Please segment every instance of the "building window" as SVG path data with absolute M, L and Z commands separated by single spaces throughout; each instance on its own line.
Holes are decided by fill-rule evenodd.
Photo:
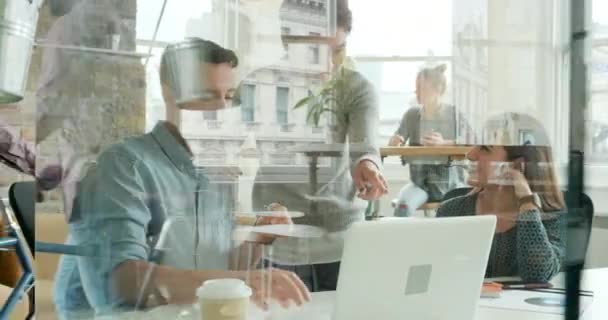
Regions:
M 246 84 L 242 86 L 241 99 L 241 120 L 244 122 L 255 122 L 255 85 Z
M 317 43 L 316 45 L 310 45 L 308 49 L 308 52 L 309 56 L 308 56 L 310 65 L 311 64 L 315 64 L 315 65 L 320 63 L 320 47 Z M 309 35 L 312 36 L 319 36 L 322 34 L 314 32 L 310 32 Z
M 277 123 L 284 125 L 288 124 L 289 92 L 289 88 L 283 87 L 277 87 L 276 103 L 277 117 Z
M 284 54 L 282 58 L 284 60 L 288 60 L 289 58 L 289 45 L 287 42 L 283 42 Z M 281 30 L 281 34 L 284 35 L 290 35 L 291 31 L 292 30 L 288 27 L 282 27 Z

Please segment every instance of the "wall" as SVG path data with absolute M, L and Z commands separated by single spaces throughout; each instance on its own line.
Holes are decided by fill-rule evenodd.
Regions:
M 145 117 L 145 74 L 140 58 L 117 52 L 135 52 L 136 0 L 108 1 L 87 0 L 79 3 L 65 16 L 57 17 L 51 16 L 48 0 L 41 9 L 37 32 L 37 41 L 56 46 L 77 46 L 115 51 L 105 54 L 82 50 L 55 49 L 45 45 L 35 47 L 29 74 L 26 97 L 18 106 L 0 107 L 0 117 L 21 131 L 23 138 L 37 145 L 37 168 L 43 168 L 50 164 L 60 163 L 71 171 L 65 170 L 64 181 L 70 183 L 79 179 L 78 164 L 94 159 L 97 153 L 105 147 L 127 136 L 143 133 Z M 62 211 L 60 191 L 50 193 L 47 211 Z M 121 37 L 118 46 L 110 48 L 107 35 L 111 32 Z M 14 175 L 7 180 L 3 171 L 0 183 L 6 185 L 21 178 Z

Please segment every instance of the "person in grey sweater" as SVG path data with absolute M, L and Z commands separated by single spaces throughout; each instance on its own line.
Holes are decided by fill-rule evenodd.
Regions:
M 412 146 L 446 146 L 464 142 L 471 143 L 472 137 L 471 129 L 462 115 L 457 111 L 455 106 L 442 103 L 441 98 L 447 88 L 447 80 L 445 74 L 447 66 L 443 64 L 435 67 L 424 67 L 418 74 L 416 81 L 416 98 L 420 107 L 411 107 L 404 115 L 399 127 L 389 142 L 389 146 L 401 146 L 406 144 Z M 411 160 L 409 163 L 411 183 L 403 187 L 400 192 L 397 201 L 396 216 L 412 216 L 417 208 L 428 201 L 440 201 L 446 192 L 457 187 L 463 183 L 464 177 L 462 170 L 455 167 L 451 167 L 442 162 L 437 164 L 432 158 L 422 160 Z
M 566 210 L 563 196 L 560 190 L 552 160 L 551 148 L 544 145 L 513 145 L 501 138 L 500 144 L 476 146 L 466 157 L 474 163 L 467 183 L 474 187 L 473 191 L 467 195 L 450 199 L 443 203 L 437 212 L 437 217 L 443 217 L 492 214 L 498 217 L 496 233 L 493 241 L 486 274 L 487 277 L 519 276 L 526 282 L 547 282 L 555 275 L 560 272 L 565 255 Z
M 381 173 L 381 163 L 377 141 L 379 120 L 378 99 L 374 86 L 358 72 L 344 67 L 346 37 L 351 30 L 352 16 L 345 1 L 338 1 L 338 25 L 337 32 L 330 42 L 335 75 L 343 85 L 336 89 L 334 96 L 342 99 L 339 103 L 341 109 L 332 111 L 331 132 L 331 143 L 340 146 L 339 156 L 330 160 L 331 164 L 320 168 L 318 174 L 320 188 L 311 194 L 307 169 L 289 168 L 259 168 L 253 191 L 253 209 L 262 211 L 268 205 L 279 202 L 291 211 L 298 211 L 306 213 L 305 217 L 294 219 L 294 223 L 321 227 L 329 233 L 323 238 L 309 239 L 283 238 L 274 242 L 272 261 L 281 265 L 290 265 L 313 291 L 335 290 L 343 245 L 343 234 L 353 222 L 364 220 L 367 201 L 377 199 L 388 192 L 387 185 Z

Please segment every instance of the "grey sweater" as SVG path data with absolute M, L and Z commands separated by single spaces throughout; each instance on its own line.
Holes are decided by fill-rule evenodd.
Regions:
M 319 188 L 316 194 L 310 194 L 308 168 L 287 167 L 261 167 L 256 177 L 253 193 L 253 202 L 254 210 L 263 210 L 264 206 L 274 202 L 280 202 L 290 210 L 303 212 L 308 215 L 294 222 L 322 227 L 330 231 L 343 231 L 354 222 L 363 219 L 367 203 L 355 196 L 356 191 L 352 181 L 351 168 L 363 159 L 368 159 L 381 166 L 377 142 L 379 118 L 378 109 L 378 99 L 373 85 L 358 72 L 344 69 L 343 76 L 347 84 L 346 89 L 348 94 L 337 94 L 348 99 L 346 111 L 337 113 L 330 129 L 333 134 L 330 143 L 343 145 L 343 151 L 340 157 L 331 159 L 331 165 L 319 168 L 318 177 Z M 316 202 L 318 209 L 316 213 L 310 211 L 310 201 Z
M 435 119 L 431 120 L 422 119 L 421 112 L 421 108 L 417 107 L 410 108 L 404 115 L 399 127 L 395 134 L 401 135 L 409 146 L 421 146 L 421 137 L 430 132 L 439 132 L 445 140 L 453 140 L 458 143 L 472 143 L 473 135 L 470 127 L 462 115 L 457 111 L 455 106 L 442 104 Z M 410 179 L 415 185 L 425 190 L 429 195 L 429 201 L 440 201 L 446 192 L 462 185 L 464 181 L 464 173 L 462 169 L 446 165 L 444 160 L 436 161 L 432 159 L 410 161 L 409 165 L 410 171 Z
M 344 69 L 342 76 L 346 84 L 344 91 L 336 94 L 348 100 L 342 104 L 345 108 L 333 116 L 330 143 L 340 145 L 343 151 L 339 157 L 331 159 L 329 166 L 320 167 L 318 173 L 318 191 L 312 195 L 309 183 L 309 168 L 295 167 L 261 167 L 256 177 L 253 192 L 253 210 L 264 210 L 264 206 L 278 201 L 292 211 L 305 212 L 305 217 L 295 219 L 294 223 L 318 226 L 332 233 L 344 231 L 354 222 L 363 220 L 368 203 L 357 197 L 351 174 L 352 167 L 364 159 L 372 160 L 380 168 L 381 164 L 377 142 L 379 120 L 377 95 L 372 84 L 356 71 Z M 325 244 L 316 245 L 308 243 L 304 244 L 292 242 L 291 246 L 307 247 L 311 251 L 318 251 L 325 247 L 331 247 L 333 259 L 315 258 L 315 253 L 310 253 L 312 263 L 339 259 L 342 244 L 333 245 Z M 310 208 L 313 201 L 317 208 L 316 212 L 311 212 Z M 323 241 L 331 242 L 333 240 L 325 239 Z

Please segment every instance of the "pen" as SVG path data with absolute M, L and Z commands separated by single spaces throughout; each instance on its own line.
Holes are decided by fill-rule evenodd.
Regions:
M 552 288 L 552 285 L 549 283 L 531 283 L 527 284 L 505 284 L 502 288 L 506 290 L 513 289 L 545 289 Z

